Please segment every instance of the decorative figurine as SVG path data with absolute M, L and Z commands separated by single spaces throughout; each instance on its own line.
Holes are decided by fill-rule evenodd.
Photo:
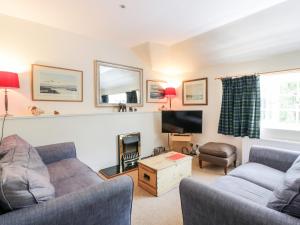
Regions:
M 163 105 L 157 109 L 160 111 L 167 110 L 166 106 L 164 105 Z
M 127 112 L 127 109 L 126 104 L 120 103 L 119 104 L 119 112 Z
M 166 152 L 166 148 L 162 146 L 154 148 L 153 154 L 154 156 L 159 155 Z
M 182 149 L 182 153 L 185 154 L 190 155 L 192 156 L 197 155 L 200 146 L 197 144 L 194 145 L 193 143 L 189 143 L 189 145 L 187 146 L 183 146 Z
M 119 112 L 122 112 L 122 107 L 123 109 L 122 103 L 119 103 Z
M 57 112 L 56 109 L 53 113 L 55 114 L 53 115 L 59 115 L 60 114 L 58 110 Z
M 31 111 L 32 115 L 37 116 L 42 115 L 40 114 L 44 114 L 44 111 L 36 106 L 30 106 L 27 108 Z

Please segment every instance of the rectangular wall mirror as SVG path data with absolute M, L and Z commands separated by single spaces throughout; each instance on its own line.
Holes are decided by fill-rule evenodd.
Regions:
M 129 106 L 143 106 L 143 69 L 138 68 L 129 66 L 122 65 L 100 61 L 96 60 L 95 63 L 95 73 L 96 107 L 109 106 L 117 106 L 121 103 L 127 104 Z

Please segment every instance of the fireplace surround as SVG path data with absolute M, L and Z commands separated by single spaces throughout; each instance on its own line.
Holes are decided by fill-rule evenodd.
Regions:
M 118 148 L 119 164 L 120 170 L 121 172 L 137 167 L 138 161 L 140 158 L 141 148 L 140 137 L 140 133 L 138 132 L 134 132 L 136 133 L 132 133 L 122 134 L 118 135 Z
M 117 150 L 118 165 L 102 169 L 99 171 L 104 177 L 108 178 L 108 179 L 119 175 L 123 173 L 129 172 L 138 168 L 138 160 L 140 159 L 141 153 L 141 137 L 139 132 L 135 132 L 133 133 L 119 134 L 117 137 Z

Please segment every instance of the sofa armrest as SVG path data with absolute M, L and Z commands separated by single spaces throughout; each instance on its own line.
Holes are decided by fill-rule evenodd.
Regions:
M 290 225 L 299 225 L 299 219 L 290 216 L 276 211 L 252 202 L 244 198 L 235 196 L 234 194 L 228 193 L 204 184 L 196 182 L 189 178 L 184 178 L 180 184 L 180 193 L 183 217 L 184 225 L 252 225 L 283 225 L 281 224 Z
M 76 149 L 74 143 L 70 142 L 66 142 L 68 143 L 63 143 L 47 145 L 43 146 L 35 147 L 37 150 L 42 159 L 45 164 L 48 164 L 65 159 L 72 158 L 76 158 Z
M 266 165 L 275 169 L 285 172 L 290 168 L 293 163 L 300 154 L 300 152 L 296 151 L 290 151 L 290 150 L 274 148 L 261 146 L 252 146 L 250 151 L 249 160 L 250 162 L 254 162 Z
M 91 225 L 89 224 L 106 225 L 131 225 L 131 215 L 133 191 L 133 184 L 132 179 L 128 176 L 122 176 L 122 177 L 95 185 L 78 192 L 68 194 L 38 205 L 0 215 L 0 224 L 11 225 Z

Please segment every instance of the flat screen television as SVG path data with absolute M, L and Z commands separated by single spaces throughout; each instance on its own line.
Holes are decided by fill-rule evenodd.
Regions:
M 200 110 L 194 111 L 196 110 L 187 110 L 183 111 L 162 111 L 162 132 L 165 133 L 181 133 L 179 134 L 188 133 L 202 133 L 202 111 Z

